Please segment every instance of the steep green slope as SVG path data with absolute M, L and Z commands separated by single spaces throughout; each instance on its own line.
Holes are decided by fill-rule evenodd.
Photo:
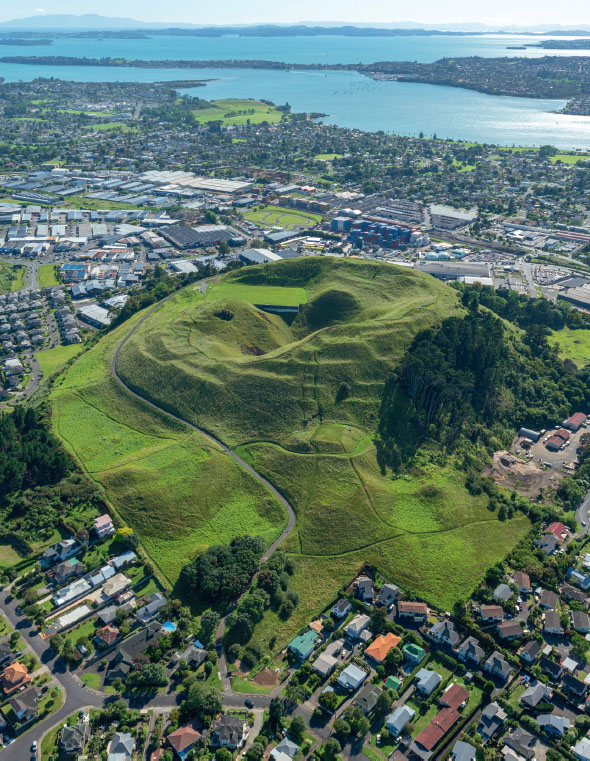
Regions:
M 52 419 L 54 429 L 91 478 L 103 486 L 109 500 L 122 519 L 135 529 L 147 550 L 171 583 L 175 582 L 183 564 L 211 544 L 228 542 L 238 533 L 261 534 L 269 544 L 276 538 L 286 522 L 284 510 L 265 488 L 204 437 L 149 407 L 122 390 L 110 375 L 110 363 L 116 348 L 141 315 L 137 315 L 82 355 L 56 383 L 51 393 Z
M 283 261 L 269 267 L 261 266 L 232 274 L 221 281 L 228 286 L 229 298 L 220 287 L 203 296 L 195 286 L 177 295 L 144 324 L 120 354 L 118 370 L 129 386 L 166 408 L 212 432 L 232 446 L 251 440 L 269 440 L 286 444 L 314 424 L 329 421 L 348 423 L 374 431 L 383 385 L 417 331 L 459 311 L 456 294 L 427 275 L 392 266 L 361 261 L 316 258 Z M 262 297 L 255 303 L 267 303 L 267 287 L 305 288 L 307 302 L 290 326 L 274 315 L 267 314 L 233 297 L 232 284 L 258 286 Z M 234 316 L 229 320 L 214 316 L 225 309 Z

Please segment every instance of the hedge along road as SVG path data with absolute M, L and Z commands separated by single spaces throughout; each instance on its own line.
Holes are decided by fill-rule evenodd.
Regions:
M 266 561 L 292 532 L 295 524 L 295 513 L 293 508 L 286 498 L 279 492 L 277 488 L 236 454 L 233 450 L 211 434 L 183 418 L 172 413 L 132 390 L 119 375 L 116 366 L 119 355 L 124 346 L 140 327 L 162 304 L 175 295 L 174 292 L 151 308 L 123 339 L 116 350 L 111 363 L 111 373 L 115 380 L 129 393 L 152 408 L 166 415 L 198 432 L 210 441 L 219 447 L 246 471 L 261 483 L 276 497 L 286 510 L 288 515 L 287 525 L 279 537 L 271 544 L 262 557 L 262 561 Z M 204 281 L 201 286 L 202 293 L 208 284 Z

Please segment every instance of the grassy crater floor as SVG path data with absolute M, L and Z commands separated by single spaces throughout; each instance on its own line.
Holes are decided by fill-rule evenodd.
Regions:
M 296 510 L 297 524 L 284 547 L 298 562 L 293 582 L 302 600 L 285 623 L 269 610 L 254 634 L 266 646 L 280 648 L 311 616 L 324 608 L 365 562 L 376 564 L 386 577 L 444 610 L 469 594 L 487 568 L 502 558 L 530 527 L 523 516 L 501 523 L 489 509 L 486 496 L 471 497 L 457 463 L 451 458 L 435 461 L 431 452 L 420 456 L 409 473 L 399 478 L 379 471 L 374 443 L 383 389 L 417 332 L 461 311 L 456 292 L 426 275 L 390 265 L 363 261 L 307 258 L 248 268 L 221 277 L 202 294 L 198 285 L 189 286 L 158 307 L 126 344 L 119 357 L 118 370 L 130 387 L 163 408 L 208 430 L 235 450 L 282 491 Z M 285 515 L 265 489 L 202 437 L 133 398 L 111 379 L 108 367 L 115 348 L 132 327 L 138 315 L 76 360 L 52 392 L 53 419 L 56 430 L 90 475 L 101 483 L 121 516 L 136 529 L 150 554 L 173 582 L 184 562 L 213 542 L 226 541 L 239 533 L 261 534 L 270 542 L 285 524 Z M 300 305 L 300 313 L 288 320 L 256 308 L 255 304 Z

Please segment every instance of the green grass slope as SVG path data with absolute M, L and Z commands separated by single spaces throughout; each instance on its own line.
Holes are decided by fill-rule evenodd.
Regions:
M 268 612 L 256 635 L 267 644 L 276 634 L 278 647 L 319 607 L 328 603 L 338 587 L 366 562 L 374 563 L 391 579 L 443 609 L 468 595 L 485 569 L 504 556 L 530 526 L 524 517 L 501 523 L 487 508 L 487 497 L 472 497 L 465 488 L 464 477 L 452 457 L 435 467 L 425 454 L 404 477 L 384 476 L 378 469 L 373 441 L 384 387 L 417 332 L 461 311 L 455 292 L 427 275 L 392 266 L 363 261 L 307 258 L 240 270 L 219 279 L 204 295 L 191 286 L 160 307 L 141 327 L 120 353 L 118 369 L 129 385 L 163 407 L 205 428 L 233 447 L 287 496 L 297 512 L 297 526 L 284 547 L 298 559 L 295 581 L 303 600 L 287 623 Z M 255 303 L 268 303 L 270 289 L 285 289 L 285 298 L 292 299 L 292 289 L 302 289 L 300 312 L 291 324 L 255 308 Z
M 110 502 L 123 520 L 134 528 L 148 552 L 171 583 L 176 582 L 182 564 L 211 544 L 228 542 L 238 533 L 261 534 L 269 543 L 277 537 L 287 520 L 283 509 L 267 490 L 204 437 L 154 410 L 125 392 L 111 377 L 109 369 L 113 353 L 134 322 L 128 322 L 81 356 L 56 382 L 51 393 L 52 418 L 54 429 L 91 478 L 103 486 Z

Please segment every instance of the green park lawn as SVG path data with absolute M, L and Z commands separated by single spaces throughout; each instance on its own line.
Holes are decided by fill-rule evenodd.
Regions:
M 590 155 L 584 154 L 559 153 L 555 155 L 550 157 L 549 160 L 553 163 L 559 162 L 571 165 L 579 163 L 581 161 L 587 161 L 590 159 Z
M 224 99 L 211 101 L 211 106 L 207 108 L 194 110 L 193 115 L 200 124 L 220 120 L 224 126 L 231 125 L 259 124 L 263 122 L 274 124 L 281 121 L 283 114 L 275 107 L 259 101 L 247 99 Z
M 56 277 L 54 265 L 50 264 L 39 265 L 37 273 L 38 287 L 50 287 L 57 286 L 61 283 Z
M 83 349 L 82 344 L 72 344 L 65 346 L 56 346 L 50 349 L 38 352 L 36 356 L 45 376 L 49 377 L 59 368 L 66 364 L 69 360 L 78 355 Z
M 0 262 L 0 293 L 4 293 L 23 289 L 26 270 L 25 266 L 16 265 L 5 262 Z
M 269 205 L 258 209 L 255 209 L 245 212 L 243 216 L 251 222 L 264 226 L 272 227 L 276 226 L 284 228 L 288 230 L 297 227 L 313 227 L 320 223 L 322 218 L 320 214 L 316 214 L 309 212 L 278 206 Z
M 575 362 L 578 367 L 583 367 L 590 362 L 590 330 L 583 329 L 577 330 L 573 330 L 567 327 L 565 327 L 558 331 L 554 331 L 548 340 L 558 347 L 559 353 L 562 359 L 569 359 Z
M 261 285 L 247 285 L 223 281 L 212 284 L 208 289 L 207 296 L 219 297 L 243 300 L 253 304 L 269 304 L 287 306 L 298 306 L 307 302 L 307 293 L 304 288 Z

